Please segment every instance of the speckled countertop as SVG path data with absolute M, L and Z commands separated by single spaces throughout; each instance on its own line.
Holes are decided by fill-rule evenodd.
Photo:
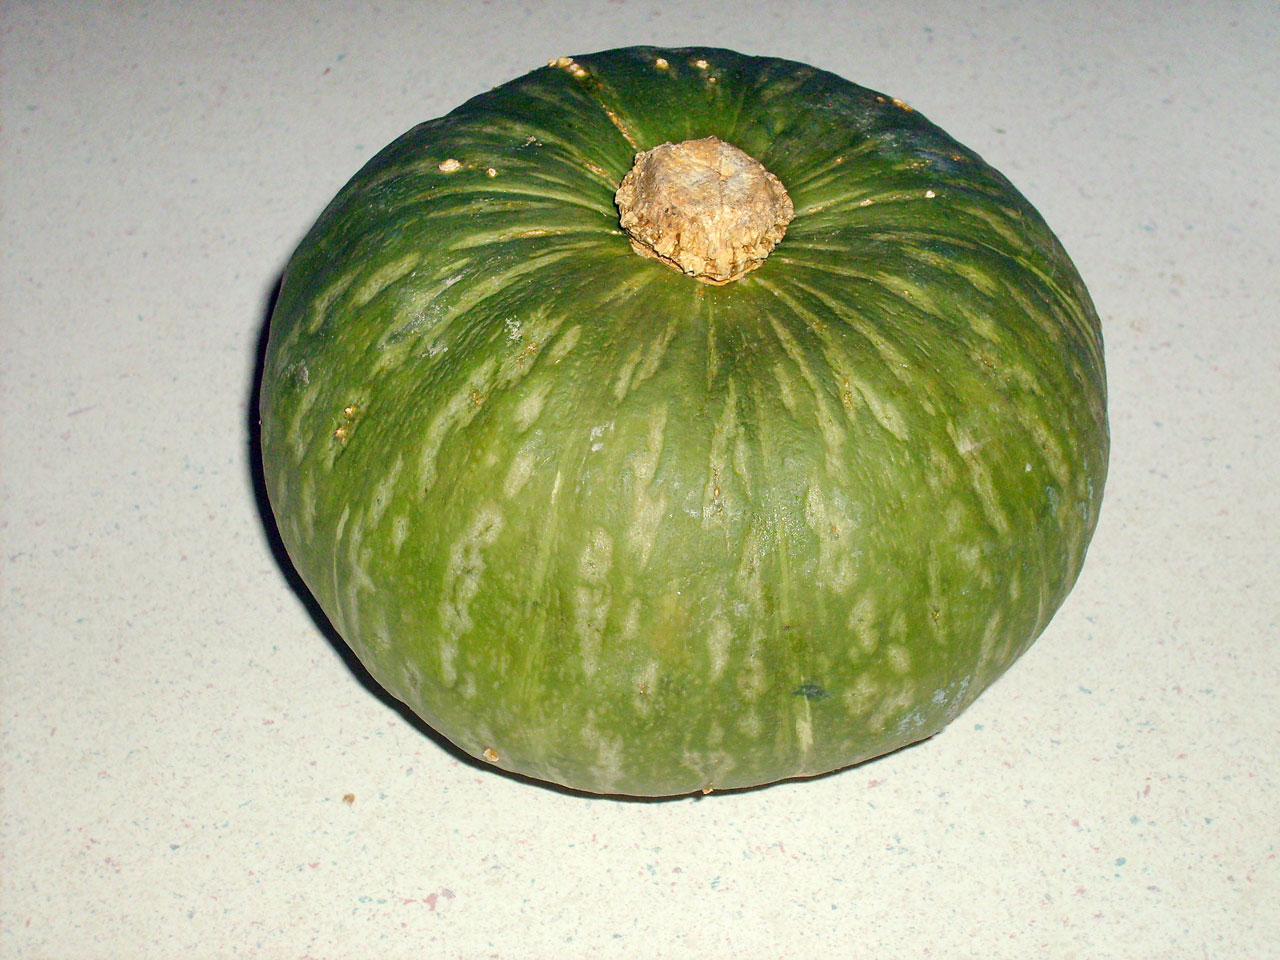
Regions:
M 693 5 L 656 1 L 546 6 L 519 3 L 3 4 L 0 272 L 0 578 L 1 956 L 16 958 L 704 957 L 1263 958 L 1280 956 L 1277 762 L 1280 756 L 1280 454 L 1280 211 L 1276 111 L 1280 14 L 1273 3 L 774 3 Z M 589 799 L 528 785 L 459 760 L 382 698 L 293 589 L 267 537 L 250 465 L 252 385 L 268 301 L 286 257 L 333 193 L 378 148 L 404 130 L 553 57 L 639 42 L 702 43 L 805 60 L 906 100 L 1005 172 L 1037 205 L 1073 255 L 1100 308 L 1108 349 L 1114 458 L 1101 523 L 1078 587 L 1035 648 L 944 733 L 920 746 L 815 782 L 655 804 Z

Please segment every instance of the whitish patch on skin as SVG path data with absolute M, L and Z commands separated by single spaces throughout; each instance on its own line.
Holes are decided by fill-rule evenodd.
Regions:
M 900 675 L 909 672 L 911 665 L 909 650 L 903 644 L 892 643 L 886 646 L 885 655 L 891 669 Z
M 302 461 L 313 438 L 302 430 L 302 421 L 315 405 L 322 384 L 318 381 L 307 385 L 303 392 L 299 395 L 291 417 L 285 427 L 285 434 L 296 461 Z
M 1016 411 L 1017 418 L 1035 441 L 1059 489 L 1065 490 L 1069 488 L 1071 471 L 1067 459 L 1063 453 L 1061 445 L 1048 428 L 1044 420 L 1025 407 L 1018 407 Z
M 679 323 L 673 319 L 663 331 L 649 345 L 630 385 L 631 391 L 653 376 L 659 368 L 670 343 L 679 327 Z
M 724 487 L 731 468 L 731 445 L 740 440 L 740 427 L 737 417 L 737 386 L 732 380 L 727 385 L 724 407 L 714 426 L 711 441 L 709 476 L 703 495 L 703 524 L 727 521 L 737 501 Z
M 532 444 L 526 444 L 516 453 L 509 466 L 503 482 L 503 492 L 505 497 L 509 499 L 518 495 L 532 475 L 537 463 L 536 456 Z
M 979 650 L 979 662 L 975 672 L 986 676 L 991 663 L 996 643 L 1003 625 L 1003 613 L 997 609 L 988 619 L 984 627 Z
M 328 318 L 329 312 L 335 301 L 343 295 L 359 274 L 358 268 L 342 276 L 329 286 L 320 294 L 313 301 L 311 314 L 306 327 L 307 333 L 313 333 L 321 327 Z
M 622 401 L 629 392 L 634 390 L 651 377 L 658 369 L 678 326 L 673 320 L 647 347 L 637 344 L 623 363 L 613 389 L 615 398 Z
M 342 635 L 348 635 L 351 631 L 340 597 L 342 580 L 338 570 L 339 558 L 338 544 L 342 541 L 350 515 L 350 504 L 345 505 L 336 525 L 333 540 L 335 549 L 333 550 L 330 570 L 332 581 L 332 596 L 334 600 L 334 610 L 331 617 L 334 621 L 334 625 Z
M 999 341 L 999 334 L 996 326 L 989 314 L 976 310 L 966 309 L 961 307 L 956 310 L 975 333 L 984 340 L 994 343 Z M 971 283 L 989 296 L 995 292 L 996 287 L 988 277 L 970 267 L 962 272 L 958 264 L 952 268 L 958 271 Z
M 870 594 L 865 594 L 852 604 L 847 624 L 854 636 L 856 647 L 852 652 L 856 660 L 871 655 L 876 649 L 879 643 L 879 637 L 875 628 L 876 609 L 874 597 Z
M 374 606 L 366 611 L 364 619 L 366 625 L 364 635 L 367 649 L 372 653 L 378 656 L 384 656 L 390 649 L 390 637 L 387 627 L 385 611 L 380 607 Z
M 769 285 L 770 291 L 790 308 L 791 312 L 802 319 L 822 345 L 824 358 L 832 372 L 842 380 L 841 400 L 847 417 L 852 423 L 856 408 L 853 390 L 861 398 L 879 424 L 900 440 L 906 440 L 908 433 L 905 422 L 893 402 L 883 398 L 854 373 L 854 368 L 834 340 L 825 321 L 792 296 Z M 774 321 L 780 342 L 801 368 L 820 406 L 820 420 L 828 448 L 828 468 L 833 476 L 840 476 L 844 459 L 841 453 L 844 436 L 838 429 L 821 382 L 814 379 L 795 340 Z M 912 367 L 894 346 L 872 329 L 859 323 L 855 317 L 846 322 L 876 349 L 893 375 L 916 393 L 920 392 L 911 371 Z M 842 316 L 846 311 L 839 301 L 823 291 L 809 286 L 800 287 L 829 307 L 833 316 Z
M 763 561 L 759 534 L 756 527 L 752 526 L 745 537 L 740 562 L 734 578 L 737 593 L 746 607 L 739 619 L 747 623 L 746 646 L 738 673 L 738 687 L 741 698 L 747 705 L 757 701 L 768 685 L 761 654 L 766 634 L 767 615 L 762 578 Z
M 643 716 L 647 716 L 653 708 L 653 699 L 655 695 L 659 666 L 658 660 L 650 660 L 636 676 L 633 682 L 634 695 L 632 699 L 637 713 Z
M 717 680 L 723 673 L 728 662 L 732 636 L 731 628 L 725 620 L 717 618 L 710 623 L 707 634 L 706 640 L 711 670 L 710 677 L 712 681 Z
M 850 547 L 854 523 L 851 509 L 836 492 L 830 501 L 824 498 L 816 483 L 811 483 L 808 487 L 805 504 L 805 516 L 807 524 L 817 536 L 819 551 L 817 570 L 820 583 L 838 594 L 848 593 L 855 580 L 855 557 Z
M 402 455 L 397 454 L 394 463 L 383 479 L 374 486 L 368 503 L 366 517 L 369 524 L 376 527 L 390 502 L 396 483 L 404 465 L 404 460 Z
M 356 288 L 352 295 L 352 306 L 360 307 L 365 305 L 386 288 L 412 271 L 421 260 L 421 254 L 415 251 L 389 262 L 376 270 L 362 283 Z
M 439 608 L 442 631 L 438 643 L 441 666 L 441 677 L 445 684 L 451 686 L 457 678 L 455 664 L 459 639 L 474 626 L 470 613 L 470 605 L 479 592 L 486 567 L 483 551 L 496 541 L 504 525 L 503 515 L 495 505 L 485 504 L 480 507 L 467 530 L 450 548 L 448 564 L 443 577 L 443 596 Z
M 354 529 L 350 538 L 347 558 L 350 572 L 346 585 L 346 610 L 352 629 L 362 636 L 368 633 L 367 628 L 362 627 L 363 617 L 361 610 L 360 592 L 375 593 L 376 586 L 368 574 L 368 568 L 373 559 L 374 551 L 369 547 L 361 547 L 357 532 Z
M 643 604 L 640 598 L 634 596 L 628 605 L 626 613 L 621 625 L 621 635 L 624 640 L 632 640 L 639 636 L 641 621 L 641 615 Z
M 947 599 L 943 594 L 941 578 L 941 560 L 938 551 L 934 550 L 929 555 L 926 572 L 928 586 L 929 610 L 929 623 L 935 638 L 939 642 L 945 642 L 947 634 L 946 628 L 947 620 Z
M 611 600 L 607 577 L 613 561 L 613 540 L 603 528 L 597 527 L 592 533 L 578 563 L 579 583 L 574 592 L 574 631 L 580 645 L 582 671 L 590 678 L 596 671 Z
M 407 690 L 416 693 L 421 689 L 425 678 L 418 663 L 412 659 L 404 659 L 401 664 L 401 680 Z
M 354 517 L 348 525 L 346 533 L 347 545 L 346 558 L 352 574 L 348 579 L 348 593 L 353 603 L 358 590 L 372 590 L 375 586 L 367 574 L 367 565 L 372 557 L 372 549 L 363 547 L 363 540 L 368 524 L 367 510 L 357 508 Z
M 450 397 L 429 424 L 419 460 L 419 484 L 424 489 L 429 489 L 437 479 L 437 460 L 441 447 L 450 431 L 471 422 L 478 413 L 496 370 L 496 361 L 490 357 L 475 368 L 464 385 Z
M 656 473 L 658 463 L 663 447 L 667 418 L 667 406 L 655 407 L 651 415 L 645 452 L 631 457 L 631 464 L 634 476 L 632 519 L 626 534 L 628 545 L 637 555 L 641 567 L 646 565 L 655 539 L 658 527 L 666 512 L 666 496 L 650 497 L 649 488 Z
M 623 400 L 629 391 L 631 378 L 635 368 L 640 362 L 642 348 L 638 343 L 632 349 L 629 355 L 622 363 L 612 391 L 616 400 Z
M 824 442 L 825 462 L 828 475 L 840 481 L 847 480 L 847 458 L 844 448 L 846 436 L 840 422 L 839 413 L 829 395 L 829 383 L 817 375 L 795 335 L 775 319 L 770 320 L 776 337 L 808 388 L 814 405 L 814 416 Z M 772 292 L 801 316 L 809 330 L 825 345 L 829 339 L 824 323 L 806 310 L 793 298 L 770 286 Z M 792 403 L 788 403 L 788 410 L 795 414 Z M 782 383 L 780 372 L 775 369 L 775 374 Z
M 793 390 L 791 378 L 786 369 L 780 361 L 774 365 L 772 370 L 779 389 L 779 396 L 788 412 L 793 416 L 797 416 L 797 400 Z
M 879 425 L 900 441 L 906 441 L 909 435 L 905 422 L 894 404 L 890 401 L 881 397 L 869 384 L 849 374 L 847 382 L 866 405 Z
M 549 349 L 547 355 L 549 361 L 553 364 L 558 364 L 572 351 L 579 341 L 581 334 L 581 325 L 574 325 L 564 332 Z
M 892 695 L 881 699 L 877 707 L 867 721 L 867 726 L 876 733 L 882 733 L 885 729 L 889 718 L 911 707 L 915 699 L 915 683 L 910 680 L 903 680 L 900 688 Z
M 869 713 L 874 706 L 879 692 L 879 686 L 869 674 L 863 672 L 857 678 L 851 688 L 842 695 L 842 700 L 850 716 L 857 717 Z
M 401 515 L 395 517 L 392 521 L 392 527 L 391 538 L 393 550 L 397 555 L 400 551 L 404 542 L 408 535 L 410 526 L 408 517 Z
M 801 752 L 806 754 L 811 751 L 813 744 L 813 734 L 811 712 L 808 698 L 799 698 L 803 701 L 802 706 L 795 719 L 795 733 L 797 744 Z
M 593 771 L 593 782 L 602 793 L 615 792 L 622 781 L 624 761 L 624 738 L 620 734 L 611 736 L 597 735 L 597 756 Z
M 522 433 L 528 430 L 541 414 L 548 396 L 553 386 L 553 381 L 547 380 L 531 388 L 527 394 L 519 400 L 515 408 L 513 421 L 518 432 Z
M 308 472 L 304 472 L 299 484 L 298 495 L 298 507 L 297 516 L 300 517 L 299 529 L 302 535 L 299 539 L 303 542 L 311 542 L 315 535 L 315 525 L 317 508 L 315 498 L 315 484 L 313 476 Z
M 951 424 L 947 424 L 947 430 L 957 450 L 968 469 L 971 487 L 977 494 L 984 515 L 992 526 L 1003 536 L 1010 534 L 1010 522 L 1000 503 L 996 488 L 989 470 L 980 456 L 981 449 L 986 443 L 985 439 L 979 440 L 963 430 L 958 430 Z

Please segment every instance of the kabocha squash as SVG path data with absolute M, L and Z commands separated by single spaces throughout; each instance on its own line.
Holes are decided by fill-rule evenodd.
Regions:
M 1036 639 L 1075 582 L 1099 513 L 1109 447 L 1100 323 L 1076 269 L 1039 215 L 1004 177 L 905 104 L 801 63 L 708 49 L 630 48 L 553 62 L 411 130 L 373 158 L 330 204 L 289 263 L 272 317 L 261 391 L 262 461 L 269 498 L 291 560 L 327 615 L 379 683 L 467 753 L 499 767 L 588 792 L 656 796 L 752 786 L 836 770 L 932 735 L 968 705 Z

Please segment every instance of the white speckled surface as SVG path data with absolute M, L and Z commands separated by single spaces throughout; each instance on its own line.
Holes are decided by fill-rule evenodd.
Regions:
M 1273 3 L 761 3 L 705 7 L 657 1 L 608 3 L 154 4 L 3 3 L 0 471 L 0 784 L 0 955 L 13 958 L 702 957 L 1262 958 L 1280 956 L 1277 763 L 1280 752 L 1280 483 L 1280 211 L 1276 107 L 1280 14 Z M 1075 259 L 1105 319 L 1114 451 L 1102 522 L 1077 590 L 1033 650 L 943 734 L 920 746 L 820 781 L 668 803 L 596 801 L 527 785 L 459 761 L 378 697 L 310 615 L 269 546 L 250 468 L 250 397 L 267 302 L 285 258 L 332 194 L 378 148 L 410 126 L 555 56 L 640 42 L 705 43 L 805 60 L 906 100 L 1003 170 L 1037 204 Z

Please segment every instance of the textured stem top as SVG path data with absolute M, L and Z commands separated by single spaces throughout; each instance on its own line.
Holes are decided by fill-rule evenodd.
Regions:
M 713 136 L 702 139 L 663 144 L 640 154 L 615 193 L 621 224 L 638 253 L 655 259 L 708 284 L 723 284 L 736 279 L 763 263 L 783 235 L 794 214 L 793 204 L 781 182 L 760 163 L 740 149 Z

